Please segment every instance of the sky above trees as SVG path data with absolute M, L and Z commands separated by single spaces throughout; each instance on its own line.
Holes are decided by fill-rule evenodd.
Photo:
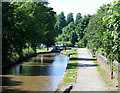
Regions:
M 68 13 L 72 12 L 74 14 L 74 18 L 79 11 L 82 15 L 91 14 L 97 13 L 96 12 L 102 4 L 106 4 L 111 3 L 116 0 L 49 0 L 49 2 L 50 4 L 48 5 L 54 8 L 54 11 L 56 11 L 58 15 L 62 10 L 65 14 L 66 17 Z

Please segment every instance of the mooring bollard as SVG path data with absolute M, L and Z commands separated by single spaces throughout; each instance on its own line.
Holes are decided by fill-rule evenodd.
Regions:
M 72 91 L 73 85 L 73 84 L 70 85 L 66 87 L 68 88 L 64 88 L 66 89 L 62 92 L 65 93 L 70 93 L 71 89 Z

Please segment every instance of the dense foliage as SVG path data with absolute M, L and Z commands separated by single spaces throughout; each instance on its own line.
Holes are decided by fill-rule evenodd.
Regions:
M 73 13 L 69 13 L 67 16 L 67 17 L 66 21 L 67 25 L 72 22 L 74 22 L 73 15 Z
M 36 52 L 36 48 L 39 44 L 43 43 L 49 46 L 50 45 L 54 43 L 55 37 L 55 32 L 54 28 L 55 20 L 55 13 L 51 7 L 47 7 L 46 4 L 47 3 L 40 3 L 26 2 L 28 3 L 20 2 L 15 2 L 11 4 L 12 3 L 7 2 L 3 2 L 2 5 L 2 39 L 3 43 L 2 44 L 3 48 L 2 57 L 3 62 L 3 66 L 10 64 L 15 61 L 19 60 L 24 57 L 32 53 Z
M 55 24 L 55 29 L 57 33 L 57 35 L 61 34 L 62 32 L 62 28 L 66 26 L 66 22 L 64 14 L 64 12 L 62 12 L 57 16 L 57 20 Z
M 106 7 L 108 16 L 107 14 L 103 19 L 107 25 L 107 29 L 108 28 L 104 33 L 105 33 L 104 36 L 104 41 L 107 43 L 103 45 L 106 47 L 106 45 L 107 45 L 111 46 L 111 50 L 110 48 L 109 53 L 110 58 L 112 58 L 114 60 L 118 61 L 120 64 L 120 0 L 119 1 L 112 3 L 114 4 L 108 4 Z M 107 52 L 108 49 L 105 48 L 105 52 Z M 109 41 L 108 39 L 108 34 L 110 37 Z
M 82 17 L 81 13 L 77 13 L 76 16 L 75 24 L 76 26 L 79 22 L 80 23 L 81 20 L 80 20 Z
M 85 34 L 84 38 L 86 38 L 87 42 L 87 46 L 93 50 L 97 50 L 100 46 L 101 48 L 103 37 L 103 33 L 106 29 L 106 25 L 104 23 L 102 19 L 106 14 L 106 12 L 104 6 L 100 8 L 97 12 L 98 13 L 92 16 L 86 29 L 85 30 Z
M 89 15 L 82 17 L 81 13 L 77 13 L 75 22 L 73 18 L 73 13 L 69 13 L 66 20 L 67 24 L 66 26 L 62 28 L 62 34 L 59 35 L 56 40 L 59 42 L 60 41 L 66 41 L 64 42 L 69 41 L 71 42 L 74 47 L 75 43 L 79 43 L 77 44 L 81 47 L 85 47 L 86 45 L 86 40 L 83 38 L 84 34 L 84 30 L 87 26 L 89 22 L 91 16 Z
M 119 4 L 120 6 L 120 1 L 116 1 L 112 4 L 109 4 L 101 6 L 99 10 L 98 9 L 97 14 L 93 15 L 93 16 L 90 20 L 88 27 L 85 29 L 86 33 L 85 32 L 85 37 L 87 40 L 88 47 L 92 49 L 94 51 L 98 51 L 102 53 L 103 54 L 107 54 L 107 58 L 111 60 L 115 60 L 119 62 L 120 62 L 120 11 L 119 11 L 120 9 Z

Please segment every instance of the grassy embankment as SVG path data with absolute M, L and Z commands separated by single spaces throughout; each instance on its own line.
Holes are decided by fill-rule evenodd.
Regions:
M 67 73 L 64 80 L 64 83 L 74 83 L 76 79 L 77 71 L 78 55 L 77 57 L 77 49 L 73 50 L 67 51 L 63 51 L 72 55 L 71 56 L 69 63 L 68 62 Z M 66 48 L 69 49 L 71 48 Z

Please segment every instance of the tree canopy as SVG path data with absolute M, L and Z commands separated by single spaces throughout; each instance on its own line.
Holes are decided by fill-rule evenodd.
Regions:
M 79 22 L 80 24 L 80 22 L 82 18 L 82 17 L 81 13 L 77 13 L 75 23 L 76 26 Z
M 85 30 L 86 34 L 85 32 L 85 37 L 87 40 L 88 46 L 93 50 L 97 50 L 98 52 L 98 50 L 102 52 L 107 54 L 108 59 L 115 60 L 119 62 L 120 62 L 120 52 L 119 54 L 120 50 L 119 51 L 120 47 L 120 37 L 119 39 L 120 35 L 120 26 L 119 22 L 120 23 L 119 19 L 120 19 L 119 13 L 120 7 L 119 8 L 120 2 L 120 1 L 117 1 L 113 2 L 113 4 L 109 4 L 101 6 L 99 10 L 98 8 L 97 14 L 93 15 L 92 18 L 91 18 L 88 26 Z
M 67 25 L 72 22 L 74 22 L 73 13 L 69 13 L 67 16 L 66 22 L 67 20 Z
M 55 13 L 53 10 L 53 8 L 49 7 L 46 6 L 46 3 L 42 3 L 26 2 L 13 2 L 12 4 L 8 2 L 3 2 L 2 5 L 2 37 L 3 43 L 2 41 L 3 51 L 5 52 L 2 52 L 3 58 L 3 65 L 5 65 L 18 60 L 21 58 L 22 58 L 30 53 L 36 52 L 36 46 L 42 43 L 49 45 L 53 44 L 53 43 L 55 40 L 55 33 L 54 26 L 56 18 L 55 17 Z M 53 41 L 48 43 L 48 40 Z M 26 50 L 27 52 L 25 53 L 24 51 Z
M 62 28 L 66 26 L 66 22 L 64 14 L 64 12 L 62 12 L 57 16 L 57 20 L 55 26 L 55 30 L 57 31 L 57 35 L 61 34 L 62 32 Z

